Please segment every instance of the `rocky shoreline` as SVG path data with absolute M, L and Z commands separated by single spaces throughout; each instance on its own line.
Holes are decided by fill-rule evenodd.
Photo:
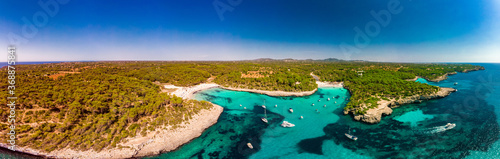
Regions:
M 456 91 L 456 89 L 450 88 L 440 87 L 438 92 L 432 93 L 433 94 L 421 95 L 415 95 L 401 99 L 397 100 L 393 99 L 389 101 L 385 100 L 379 101 L 378 103 L 378 107 L 373 109 L 369 109 L 366 114 L 360 115 L 362 114 L 355 114 L 354 110 L 343 110 L 345 115 L 349 114 L 353 114 L 354 120 L 360 121 L 371 124 L 375 124 L 380 122 L 382 117 L 382 116 L 391 115 L 393 110 L 390 108 L 395 108 L 405 104 L 417 103 L 421 103 L 423 101 L 432 99 L 443 98 Z
M 43 157 L 48 158 L 79 158 L 83 159 L 106 158 L 131 158 L 149 156 L 158 155 L 162 153 L 172 151 L 198 137 L 204 132 L 204 130 L 215 124 L 223 110 L 222 106 L 214 105 L 210 110 L 203 109 L 191 119 L 187 122 L 182 123 L 179 128 L 173 129 L 158 128 L 154 131 L 148 132 L 146 136 L 137 135 L 136 137 L 126 138 L 120 145 L 127 147 L 128 148 L 118 148 L 106 149 L 98 152 L 93 150 L 80 151 L 67 148 L 59 150 L 55 150 L 47 153 L 42 151 L 33 149 L 26 147 L 18 147 L 16 151 Z
M 448 79 L 448 75 L 454 75 L 458 73 L 456 72 L 450 72 L 452 73 L 447 73 L 443 75 L 438 77 L 435 79 L 429 79 L 425 78 L 426 80 L 434 82 L 438 82 Z M 461 72 L 462 73 L 467 73 L 472 71 L 485 70 L 485 68 L 483 67 L 477 67 L 474 69 L 466 69 Z

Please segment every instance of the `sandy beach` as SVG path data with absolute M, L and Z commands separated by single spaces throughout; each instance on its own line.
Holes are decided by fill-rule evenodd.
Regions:
M 264 94 L 271 96 L 305 96 L 310 95 L 316 92 L 317 88 L 311 91 L 296 92 L 276 91 L 269 91 L 253 89 L 235 88 L 230 87 L 226 87 L 213 83 L 203 83 L 198 85 L 189 87 L 181 87 L 170 85 L 165 85 L 165 88 L 176 88 L 178 89 L 171 93 L 173 94 L 184 99 L 192 99 L 193 95 L 198 92 L 208 89 L 217 87 L 229 90 L 238 91 L 242 91 L 255 93 Z M 339 87 L 343 87 L 343 82 L 324 82 L 316 81 L 318 88 Z
M 200 91 L 212 88 L 219 87 L 220 87 L 220 85 L 213 83 L 203 83 L 195 86 L 187 87 L 181 87 L 170 85 L 166 85 L 163 87 L 168 88 L 176 88 L 178 89 L 171 93 L 171 94 L 175 95 L 184 99 L 192 99 L 192 96 L 196 93 Z

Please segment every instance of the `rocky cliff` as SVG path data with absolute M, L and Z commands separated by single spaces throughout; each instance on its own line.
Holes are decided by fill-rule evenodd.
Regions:
M 419 103 L 425 100 L 427 100 L 446 97 L 447 96 L 452 93 L 456 91 L 456 89 L 450 88 L 440 88 L 439 91 L 431 94 L 421 95 L 415 95 L 397 100 L 393 99 L 389 101 L 385 100 L 379 101 L 378 103 L 378 107 L 376 108 L 370 109 L 364 114 L 355 114 L 354 110 L 347 111 L 344 111 L 344 114 L 353 114 L 354 119 L 358 121 L 360 121 L 371 124 L 379 123 L 383 115 L 389 115 L 392 113 L 392 109 L 390 108 L 394 108 L 404 104 L 417 103 Z

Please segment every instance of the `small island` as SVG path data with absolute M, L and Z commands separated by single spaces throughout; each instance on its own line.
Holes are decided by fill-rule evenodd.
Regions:
M 150 156 L 174 150 L 180 146 L 201 135 L 203 131 L 215 123 L 223 110 L 220 106 L 204 101 L 193 100 L 193 94 L 201 90 L 217 87 L 231 90 L 252 92 L 275 96 L 308 96 L 322 87 L 342 87 L 347 88 L 351 96 L 343 112 L 347 115 L 352 115 L 353 119 L 370 124 L 379 123 L 383 115 L 391 115 L 392 109 L 405 104 L 445 97 L 456 90 L 449 88 L 442 88 L 413 81 L 419 77 L 434 81 L 444 80 L 448 75 L 484 69 L 483 67 L 467 64 L 434 64 L 382 63 L 362 61 L 327 60 L 259 59 L 246 61 L 175 62 L 169 61 L 142 61 L 90 62 L 70 62 L 30 65 L 20 65 L 17 74 L 19 103 L 16 120 L 18 137 L 18 151 L 48 157 L 79 158 L 124 158 Z M 2 121 L 6 121 L 9 111 L 3 107 L 0 111 Z M 6 133 L 8 124 L 1 122 L 2 133 Z M 6 101 L 7 93 L 2 91 L 0 100 Z M 0 86 L 7 87 L 7 80 L 3 77 Z M 1 138 L 0 146 L 6 147 L 6 138 Z M 7 73 L 5 67 L 0 72 Z

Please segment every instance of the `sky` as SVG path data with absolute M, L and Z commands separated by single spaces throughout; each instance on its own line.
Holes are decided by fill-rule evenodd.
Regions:
M 109 0 L 2 0 L 0 4 L 0 46 L 16 45 L 18 61 L 77 61 L 122 60 L 153 60 L 157 61 L 186 60 L 245 60 L 261 58 L 274 58 L 315 59 L 336 58 L 348 60 L 365 60 L 385 62 L 500 62 L 500 0 L 332 0 L 328 1 L 314 0 L 309 1 L 297 0 L 168 0 L 164 1 L 144 0 L 124 0 L 119 3 Z M 7 56 L 0 61 L 7 61 Z

